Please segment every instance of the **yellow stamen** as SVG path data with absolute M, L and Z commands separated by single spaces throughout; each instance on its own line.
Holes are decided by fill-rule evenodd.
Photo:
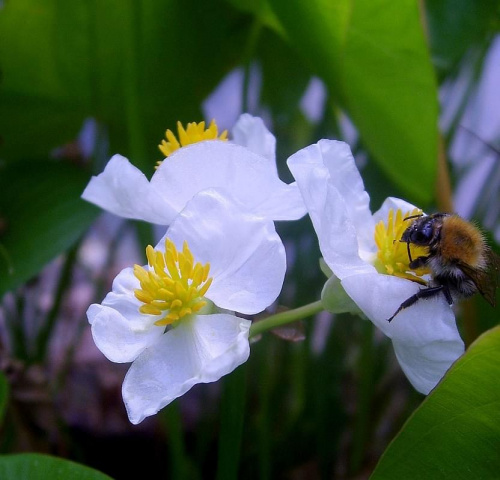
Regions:
M 178 135 L 179 141 L 171 130 L 167 129 L 165 133 L 165 138 L 158 147 L 165 157 L 167 157 L 175 151 L 187 145 L 200 142 L 206 140 L 212 140 L 216 139 L 226 141 L 228 133 L 226 129 L 218 136 L 218 127 L 213 119 L 208 128 L 205 129 L 205 122 L 195 123 L 197 122 L 188 123 L 185 129 L 180 122 L 177 122 Z M 158 161 L 156 167 L 157 169 L 162 162 L 163 161 Z
M 431 273 L 427 268 L 412 269 L 408 266 L 410 261 L 408 255 L 407 244 L 400 241 L 403 233 L 412 222 L 403 220 L 409 216 L 423 214 L 418 208 L 404 214 L 399 209 L 395 212 L 391 209 L 388 216 L 387 224 L 381 221 L 375 226 L 375 241 L 378 248 L 377 257 L 375 265 L 379 272 L 408 279 L 424 285 L 427 283 L 421 276 Z M 410 244 L 410 251 L 412 259 L 428 255 L 428 249 Z
M 135 297 L 144 304 L 138 309 L 141 313 L 153 315 L 166 314 L 160 319 L 154 323 L 161 326 L 172 324 L 185 316 L 199 311 L 208 303 L 203 299 L 213 280 L 207 276 L 211 267 L 209 263 L 203 265 L 199 262 L 195 263 L 193 255 L 188 246 L 187 242 L 184 242 L 182 251 L 179 252 L 171 240 L 165 239 L 165 253 L 156 250 L 151 246 L 147 246 L 146 253 L 150 269 L 148 270 L 138 265 L 134 265 L 134 275 L 139 280 L 141 289 L 135 289 Z

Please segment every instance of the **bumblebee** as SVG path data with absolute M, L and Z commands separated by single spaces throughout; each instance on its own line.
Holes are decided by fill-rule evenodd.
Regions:
M 388 321 L 392 321 L 397 314 L 416 303 L 420 299 L 433 297 L 443 293 L 450 307 L 456 299 L 469 297 L 478 292 L 494 307 L 500 269 L 500 258 L 488 247 L 482 234 L 476 226 L 454 214 L 437 213 L 428 216 L 420 215 L 408 217 L 404 220 L 414 220 L 404 232 L 400 241 L 407 244 L 410 269 L 425 267 L 431 270 L 431 280 L 426 288 L 421 289 L 414 295 L 404 301 Z M 428 248 L 428 255 L 413 259 L 410 250 L 411 244 Z

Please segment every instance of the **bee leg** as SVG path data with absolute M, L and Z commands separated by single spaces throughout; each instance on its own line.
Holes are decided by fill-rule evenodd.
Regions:
M 448 288 L 442 285 L 438 285 L 438 286 L 421 289 L 416 293 L 403 302 L 393 315 L 388 319 L 388 322 L 391 322 L 398 313 L 414 304 L 419 300 L 423 298 L 428 298 L 437 295 L 443 290 L 445 296 L 447 300 L 450 305 L 453 303 L 451 295 Z M 423 256 L 419 258 L 424 258 Z
M 424 256 L 420 256 L 414 260 L 410 261 L 409 266 L 412 269 L 417 269 L 425 266 L 429 257 Z

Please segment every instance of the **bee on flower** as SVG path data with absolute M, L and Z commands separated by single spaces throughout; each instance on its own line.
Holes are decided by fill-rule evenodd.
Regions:
M 433 389 L 452 364 L 464 352 L 464 345 L 457 328 L 453 311 L 444 296 L 435 296 L 398 312 L 397 320 L 387 322 L 404 302 L 417 293 L 431 279 L 431 271 L 426 264 L 419 265 L 417 269 L 410 267 L 410 258 L 419 258 L 426 254 L 426 247 L 399 241 L 409 225 L 405 217 L 422 214 L 414 205 L 397 198 L 387 198 L 379 210 L 372 214 L 369 207 L 369 197 L 348 145 L 340 141 L 323 140 L 290 156 L 287 163 L 299 187 L 317 235 L 324 260 L 333 274 L 324 287 L 322 297 L 325 307 L 337 314 L 342 311 L 361 312 L 391 339 L 397 359 L 409 380 L 419 392 L 426 394 Z M 347 298 L 339 302 L 340 290 L 345 291 Z

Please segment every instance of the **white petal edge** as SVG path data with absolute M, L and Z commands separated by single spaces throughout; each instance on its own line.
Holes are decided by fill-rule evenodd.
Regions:
M 387 222 L 390 208 L 394 211 L 401 210 L 403 214 L 410 212 L 417 207 L 410 203 L 404 200 L 394 197 L 388 197 L 383 203 L 379 210 L 376 211 L 373 216 L 374 222 L 376 225 L 380 220 Z
M 145 315 L 139 312 L 140 302 L 134 297 L 134 289 L 140 287 L 138 280 L 134 276 L 132 268 L 126 268 L 120 272 L 113 282 L 112 290 L 105 298 L 101 304 L 92 304 L 87 311 L 87 316 L 91 326 L 92 334 L 95 344 L 109 360 L 120 363 L 133 361 L 144 349 L 155 343 L 163 331 L 163 327 L 159 327 L 153 324 L 159 317 L 151 315 Z
M 349 145 L 344 142 L 332 140 L 321 140 L 316 144 L 311 145 L 299 151 L 290 157 L 287 162 L 289 167 L 303 194 L 306 187 L 307 179 L 312 176 L 306 172 L 310 170 L 321 172 L 322 177 L 328 182 L 329 187 L 337 190 L 344 201 L 348 219 L 355 229 L 360 251 L 365 252 L 372 252 L 375 248 L 373 235 L 374 225 L 369 206 L 369 196 L 364 187 L 363 181 L 354 160 Z M 310 204 L 305 197 L 305 202 L 309 212 L 311 212 Z
M 282 288 L 286 267 L 286 257 L 283 244 L 275 229 L 273 222 L 244 211 L 241 207 L 221 192 L 212 189 L 202 192 L 194 197 L 176 219 L 158 244 L 157 249 L 164 251 L 165 237 L 171 238 L 178 250 L 182 248 L 183 242 L 187 242 L 196 262 L 210 263 L 210 275 L 214 281 L 205 295 L 219 307 L 247 314 L 253 314 L 262 311 L 276 299 Z
M 357 274 L 375 272 L 374 267 L 364 259 L 360 258 L 360 248 L 358 242 L 358 233 L 345 198 L 330 180 L 330 173 L 324 164 L 322 154 L 319 145 L 312 145 L 289 158 L 288 165 L 294 176 L 301 192 L 319 241 L 320 248 L 325 261 L 337 277 L 341 279 L 347 276 Z M 368 210 L 369 218 L 368 227 L 372 224 L 371 214 Z
M 133 165 L 124 157 L 120 155 L 114 155 L 107 164 L 103 172 L 97 176 L 92 177 L 82 195 L 83 199 L 100 207 L 118 216 L 131 219 L 136 219 L 162 225 L 168 225 L 176 213 L 162 197 L 162 196 L 152 189 L 150 183 L 142 172 Z
M 417 292 L 420 287 L 414 282 L 392 276 L 377 274 L 351 276 L 343 280 L 342 284 L 349 295 L 373 323 L 392 339 L 396 355 L 404 372 L 414 387 L 420 392 L 426 394 L 438 383 L 452 364 L 464 352 L 464 345 L 457 328 L 453 311 L 442 295 L 427 299 L 420 300 L 410 307 L 402 311 L 389 323 L 387 319 L 393 315 L 402 302 Z
M 160 340 L 141 354 L 132 365 L 127 373 L 123 383 L 122 392 L 129 419 L 134 424 L 140 423 L 143 419 L 156 413 L 177 398 L 181 396 L 196 384 L 214 382 L 231 372 L 248 359 L 250 350 L 248 340 L 250 321 L 226 314 L 195 316 L 188 320 L 182 322 L 175 328 L 164 334 Z
M 273 134 L 269 131 L 260 117 L 255 117 L 247 113 L 241 114 L 231 131 L 234 143 L 246 147 L 253 152 L 264 157 L 269 160 L 277 175 L 275 152 L 276 150 L 276 140 Z

